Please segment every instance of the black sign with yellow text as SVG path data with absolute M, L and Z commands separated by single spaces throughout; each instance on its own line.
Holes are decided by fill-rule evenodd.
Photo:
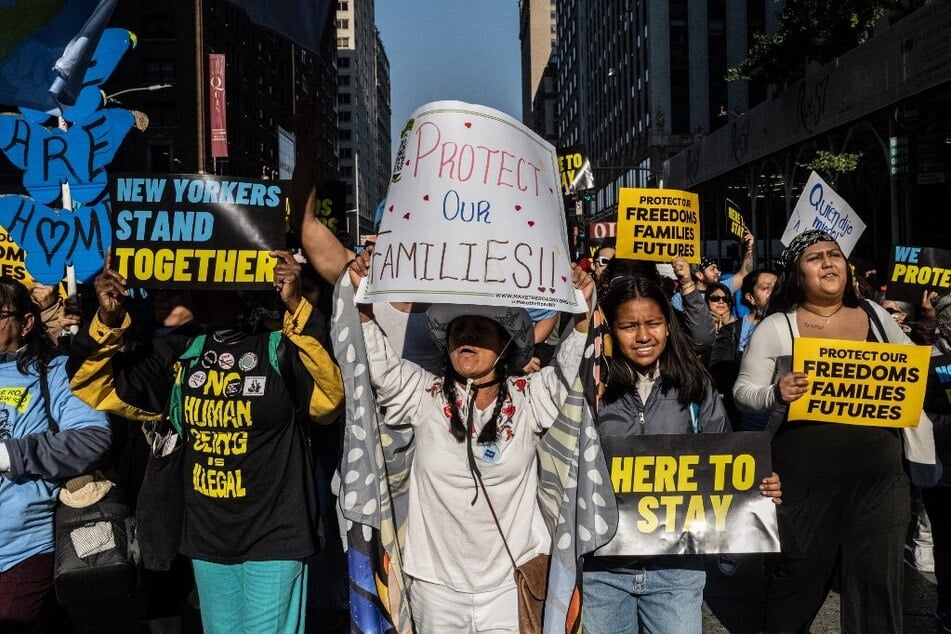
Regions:
M 719 434 L 647 435 L 601 438 L 619 512 L 618 528 L 613 540 L 596 551 L 596 556 L 635 557 L 657 555 L 773 552 L 780 550 L 775 508 L 772 500 L 759 494 L 759 484 L 771 471 L 769 436 L 764 432 L 740 432 Z
M 284 216 L 288 187 L 286 182 L 253 180 L 204 174 L 200 175 L 121 175 L 111 179 L 113 207 L 112 266 L 134 286 L 145 287 L 221 289 L 266 289 L 272 287 L 275 260 L 268 252 L 285 247 Z

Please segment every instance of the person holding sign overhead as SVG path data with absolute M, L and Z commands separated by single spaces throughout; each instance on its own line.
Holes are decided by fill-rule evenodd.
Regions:
M 288 251 L 274 251 L 273 284 L 286 308 L 282 330 L 269 332 L 261 324 L 253 330 L 236 315 L 242 300 L 227 290 L 202 294 L 205 313 L 195 312 L 207 328 L 196 337 L 168 337 L 145 353 L 122 352 L 122 344 L 132 324 L 125 307 L 127 281 L 107 262 L 94 281 L 99 307 L 87 334 L 98 346 L 83 358 L 71 382 L 73 392 L 91 406 L 132 420 L 169 422 L 180 427 L 183 456 L 184 518 L 178 552 L 192 559 L 205 633 L 229 633 L 245 631 L 303 633 L 307 570 L 306 559 L 315 551 L 316 503 L 307 439 L 298 421 L 307 415 L 320 424 L 335 419 L 344 399 L 340 370 L 322 346 L 303 330 L 313 308 L 301 294 L 301 268 Z
M 653 434 L 719 433 L 728 429 L 726 412 L 709 376 L 691 346 L 662 288 L 644 277 L 629 276 L 617 279 L 601 306 L 611 334 L 613 353 L 608 359 L 607 389 L 597 417 L 600 438 Z M 586 557 L 583 576 L 584 629 L 597 632 L 637 631 L 639 627 L 652 632 L 701 632 L 701 605 L 706 577 L 702 560 L 695 556 L 679 555 L 614 559 L 595 556 Z M 779 505 L 781 496 L 779 477 L 773 473 L 760 482 L 759 491 Z M 612 456 L 605 455 L 609 465 Z
M 781 562 L 770 571 L 767 598 L 767 631 L 772 632 L 807 632 L 836 577 L 841 579 L 841 628 L 843 632 L 902 631 L 902 561 L 909 513 L 909 485 L 903 462 L 903 448 L 912 480 L 919 486 L 933 486 L 937 476 L 930 419 L 923 415 L 917 427 L 898 429 L 843 419 L 840 423 L 787 420 L 787 406 L 810 392 L 810 375 L 790 371 L 794 339 L 801 336 L 829 340 L 911 342 L 884 309 L 857 297 L 846 258 L 834 237 L 821 230 L 809 230 L 794 237 L 782 257 L 785 269 L 772 296 L 768 315 L 752 334 L 733 392 L 736 403 L 744 411 L 772 411 L 768 429 L 775 433 L 772 448 L 774 468 L 784 475 L 784 503 L 778 515 L 782 552 Z
M 551 538 L 537 502 L 538 468 L 536 450 L 540 437 L 552 426 L 579 368 L 590 315 L 575 315 L 574 331 L 562 341 L 556 354 L 558 363 L 522 377 L 516 374 L 531 356 L 534 338 L 527 310 L 514 307 L 436 304 L 428 310 L 433 335 L 444 353 L 444 374 L 435 374 L 393 353 L 387 336 L 374 319 L 374 304 L 359 304 L 370 380 L 378 404 L 386 409 L 386 426 L 413 425 L 415 453 L 409 476 L 409 503 L 403 551 L 403 568 L 412 581 L 409 591 L 415 625 L 419 632 L 518 631 L 519 621 L 517 592 L 513 577 L 513 561 L 519 566 L 551 549 Z M 576 266 L 572 270 L 572 282 L 590 304 L 594 286 L 593 278 Z

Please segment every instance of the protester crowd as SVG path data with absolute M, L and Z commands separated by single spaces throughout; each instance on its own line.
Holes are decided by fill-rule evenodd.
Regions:
M 773 471 L 756 484 L 776 504 L 782 553 L 767 557 L 766 621 L 748 626 L 771 632 L 806 632 L 834 584 L 842 596 L 842 631 L 902 631 L 903 557 L 914 544 L 912 563 L 937 575 L 937 626 L 951 632 L 951 475 L 941 479 L 933 449 L 951 461 L 951 409 L 943 393 L 929 392 L 921 425 L 908 429 L 787 420 L 788 406 L 807 393 L 809 375 L 791 369 L 792 346 L 798 337 L 930 345 L 936 354 L 951 352 L 951 297 L 926 292 L 919 306 L 890 301 L 856 276 L 835 239 L 818 230 L 794 237 L 777 268 L 757 268 L 753 235 L 742 236 L 743 256 L 735 273 L 722 274 L 716 259 L 671 261 L 673 278 L 659 275 L 653 263 L 624 260 L 610 244 L 573 264 L 571 282 L 586 299 L 588 311 L 571 317 L 510 307 L 374 303 L 357 306 L 362 330 L 347 335 L 363 341 L 370 389 L 388 443 L 386 459 L 402 454 L 402 480 L 390 480 L 405 516 L 393 539 L 402 550 L 398 568 L 409 578 L 408 602 L 416 632 L 519 631 L 519 597 L 512 571 L 552 550 L 552 531 L 539 513 L 537 445 L 558 418 L 581 367 L 589 326 L 600 323 L 611 342 L 593 415 L 601 438 L 669 434 L 770 434 Z M 253 632 L 348 632 L 345 521 L 339 516 L 339 482 L 352 476 L 339 463 L 346 422 L 341 414 L 345 399 L 344 378 L 328 341 L 330 300 L 334 284 L 358 285 L 369 269 L 373 244 L 354 254 L 314 217 L 305 213 L 302 258 L 278 251 L 273 293 L 177 292 L 134 293 L 108 262 L 80 305 L 66 305 L 48 290 L 0 278 L 0 467 L 0 632 L 198 631 Z M 83 486 L 112 482 L 131 508 L 144 508 L 141 490 L 156 442 L 174 437 L 181 430 L 182 469 L 169 491 L 181 498 L 180 538 L 166 571 L 142 570 L 126 595 L 79 603 L 57 599 L 54 589 L 54 512 L 63 481 L 95 473 Z M 699 632 L 707 565 L 700 554 L 617 557 L 585 556 L 580 577 L 582 616 L 586 632 Z M 724 555 L 715 569 L 729 575 L 748 560 Z M 165 498 L 143 500 L 161 511 Z

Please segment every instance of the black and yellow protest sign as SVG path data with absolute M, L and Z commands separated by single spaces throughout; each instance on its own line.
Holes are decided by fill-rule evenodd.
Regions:
M 151 176 L 119 176 L 112 179 L 113 219 L 112 266 L 134 286 L 146 287 L 222 289 L 228 288 L 263 289 L 272 287 L 275 260 L 268 252 L 284 246 L 284 213 L 287 185 L 280 181 L 261 181 L 209 175 L 172 175 L 159 177 Z
M 690 263 L 700 263 L 700 216 L 698 195 L 680 190 L 633 188 L 621 188 L 619 194 L 616 246 L 616 257 L 659 262 L 669 262 L 676 257 L 683 257 Z
M 602 437 L 601 441 L 619 510 L 618 530 L 611 542 L 596 551 L 597 556 L 633 557 L 669 554 L 776 552 L 780 549 L 774 504 L 759 492 L 758 485 L 771 471 L 769 437 L 766 433 L 751 432 L 731 434 L 646 435 L 618 437 Z
M 735 237 L 739 241 L 742 239 L 747 227 L 745 220 L 738 205 L 729 199 L 725 199 L 725 219 L 727 232 Z
M 807 393 L 789 405 L 788 420 L 803 420 L 886 427 L 917 427 L 922 408 L 929 364 L 931 347 L 871 342 L 806 338 L 797 338 L 793 350 L 793 371 L 806 373 L 810 378 Z
M 951 413 L 951 354 L 944 354 L 931 357 L 931 361 L 925 407 L 926 411 L 930 413 L 945 414 Z
M 941 249 L 924 247 L 894 246 L 893 256 L 890 264 L 886 295 L 888 299 L 920 303 L 924 290 L 934 290 L 942 294 L 951 289 L 951 251 Z
M 19 246 L 5 229 L 0 228 L 0 275 L 11 277 L 21 282 L 25 285 L 29 287 L 32 282 L 32 279 L 27 270 L 25 262 L 26 254 L 24 250 Z
M 583 146 L 572 146 L 556 150 L 560 178 L 563 193 L 572 194 L 594 188 L 593 172 Z

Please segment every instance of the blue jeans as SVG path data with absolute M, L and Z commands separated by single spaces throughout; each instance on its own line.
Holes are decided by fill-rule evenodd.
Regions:
M 702 627 L 701 606 L 706 577 L 703 569 L 660 569 L 656 570 L 633 570 L 627 571 L 587 570 L 583 571 L 583 589 L 582 620 L 584 631 L 591 634 L 624 634 L 641 631 L 651 633 L 700 634 Z

